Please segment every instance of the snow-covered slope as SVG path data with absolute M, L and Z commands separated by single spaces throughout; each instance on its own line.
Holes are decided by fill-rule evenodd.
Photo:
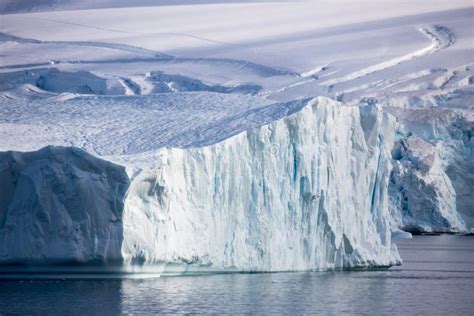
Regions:
M 6 185 L 11 189 L 3 192 L 2 215 L 6 212 L 6 223 L 0 230 L 1 259 L 3 263 L 10 261 L 45 263 L 58 259 L 77 261 L 123 259 L 126 264 L 150 265 L 164 273 L 201 269 L 209 270 L 268 271 L 384 266 L 395 264 L 400 260 L 390 238 L 387 186 L 390 170 L 390 151 L 393 140 L 393 119 L 376 109 L 362 112 L 356 107 L 347 107 L 327 99 L 320 98 L 311 101 L 299 112 L 259 128 L 239 134 L 211 146 L 186 149 L 160 149 L 150 154 L 158 166 L 137 170 L 128 168 L 131 182 L 123 199 L 128 182 L 121 167 L 94 158 L 79 150 L 50 147 L 31 153 L 3 153 L 3 174 L 14 174 L 13 178 L 7 177 Z M 121 243 L 121 254 L 117 254 L 117 246 Z M 127 164 L 136 165 L 131 158 Z
M 474 10 L 470 1 L 435 2 L 422 0 L 415 3 L 395 1 L 369 1 L 359 2 L 340 0 L 266 3 L 226 3 L 176 6 L 136 7 L 130 8 L 6 15 L 2 17 L 1 32 L 9 36 L 3 36 L 2 51 L 2 63 L 10 69 L 29 69 L 41 64 L 71 72 L 86 71 L 128 78 L 139 85 L 149 71 L 162 71 L 171 75 L 181 75 L 214 84 L 225 85 L 252 83 L 263 87 L 261 94 L 275 100 L 292 100 L 306 96 L 323 95 L 349 102 L 372 100 L 410 106 L 418 100 L 420 104 L 437 104 L 437 96 L 462 95 L 469 94 L 473 47 L 471 27 Z M 452 106 L 464 106 L 458 102 L 450 102 Z

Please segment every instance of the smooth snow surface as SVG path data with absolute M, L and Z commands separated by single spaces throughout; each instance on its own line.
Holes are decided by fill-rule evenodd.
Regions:
M 401 2 L 397 0 L 377 1 L 278 1 L 162 0 L 154 1 L 0 0 L 0 113 L 0 151 L 36 151 L 50 145 L 81 148 L 90 154 L 127 168 L 128 193 L 122 198 L 124 214 L 122 256 L 127 263 L 194 263 L 201 266 L 211 263 L 213 269 L 282 270 L 381 265 L 395 263 L 396 253 L 390 249 L 390 229 L 455 232 L 474 228 L 474 104 L 474 7 L 471 0 Z M 341 106 L 327 100 L 309 101 L 321 95 L 354 107 Z M 97 252 L 91 251 L 72 260 L 91 260 Z M 65 158 L 60 164 L 71 164 L 71 178 L 77 167 Z M 326 212 L 327 224 L 323 224 L 321 212 Z M 9 162 L 11 153 L 5 153 L 2 159 Z M 1 219 L 9 210 L 2 205 Z M 61 182 L 59 174 L 54 172 L 51 176 Z M 44 169 L 36 170 L 40 179 Z

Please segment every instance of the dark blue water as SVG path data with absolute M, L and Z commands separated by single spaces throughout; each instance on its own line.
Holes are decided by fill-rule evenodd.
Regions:
M 161 278 L 141 280 L 126 279 L 122 280 L 0 281 L 0 314 L 14 313 L 31 314 L 94 314 L 98 315 L 128 313 L 135 314 L 166 313 L 275 313 L 296 314 L 309 313 L 328 314 L 413 315 L 417 314 L 436 315 L 474 315 L 474 237 L 450 236 L 421 236 L 398 242 L 400 253 L 405 260 L 402 266 L 383 271 L 330 272 L 254 274 L 233 274 Z

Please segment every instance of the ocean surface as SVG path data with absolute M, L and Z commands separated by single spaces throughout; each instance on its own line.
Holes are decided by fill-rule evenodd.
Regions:
M 13 313 L 28 314 L 86 314 L 91 315 L 173 313 L 213 313 L 264 314 L 269 313 L 302 314 L 315 313 L 324 315 L 355 314 L 366 315 L 474 315 L 474 237 L 444 235 L 440 236 L 417 236 L 410 240 L 402 240 L 397 243 L 404 262 L 402 266 L 376 271 L 288 273 L 242 274 L 228 274 L 140 279 L 84 280 L 0 280 L 0 315 Z

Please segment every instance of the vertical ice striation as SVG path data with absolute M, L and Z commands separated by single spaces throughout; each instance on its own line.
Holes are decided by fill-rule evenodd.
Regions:
M 145 264 L 160 263 L 188 267 L 201 267 L 214 270 L 272 271 L 343 268 L 393 265 L 399 260 L 397 252 L 391 243 L 387 192 L 391 163 L 394 123 L 393 119 L 376 108 L 361 111 L 358 107 L 349 107 L 325 98 L 318 98 L 313 100 L 299 112 L 259 128 L 242 133 L 211 146 L 191 149 L 162 149 L 157 154 L 164 161 L 160 168 L 142 171 L 132 179 L 125 201 L 123 254 L 125 262 Z

